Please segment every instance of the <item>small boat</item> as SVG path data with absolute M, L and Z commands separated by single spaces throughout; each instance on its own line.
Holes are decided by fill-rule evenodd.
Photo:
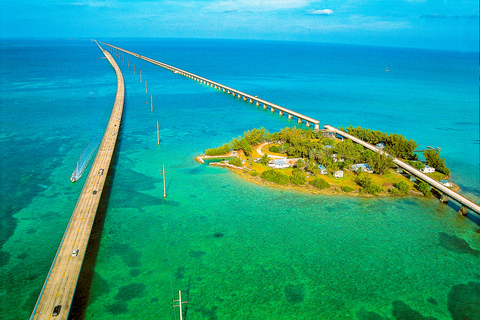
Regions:
M 80 177 L 78 175 L 78 161 L 75 169 L 71 176 L 70 181 L 73 183 L 77 181 Z
M 387 66 L 385 71 L 388 72 L 390 71 L 388 67 L 389 66 Z

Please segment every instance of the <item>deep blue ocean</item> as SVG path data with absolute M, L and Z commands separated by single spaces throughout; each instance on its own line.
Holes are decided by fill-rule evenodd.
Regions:
M 477 319 L 480 315 L 480 238 L 476 216 L 460 217 L 457 203 L 442 204 L 438 200 L 409 197 L 379 199 L 309 195 L 250 184 L 229 171 L 196 163 L 193 158 L 208 148 L 216 147 L 252 128 L 264 127 L 272 132 L 298 123 L 126 54 L 117 58 L 126 82 L 126 99 L 120 139 L 109 179 L 108 195 L 104 198 L 90 244 L 72 315 L 77 319 L 178 319 L 178 311 L 171 307 L 180 289 L 188 301 L 185 319 Z M 479 53 L 291 42 L 176 39 L 98 39 L 188 71 L 296 111 L 334 126 L 361 126 L 403 135 L 418 142 L 420 148 L 439 147 L 453 178 L 468 198 L 480 203 L 479 132 Z M 95 43 L 88 40 L 4 40 L 0 49 L 0 204 L 0 319 L 29 319 L 87 174 L 74 185 L 68 180 L 84 148 L 105 129 L 114 102 L 116 87 L 116 74 Z M 163 200 L 162 164 L 166 166 L 167 198 Z M 156 136 L 156 120 L 160 125 L 160 145 Z M 153 111 L 150 111 L 150 94 L 153 98 Z

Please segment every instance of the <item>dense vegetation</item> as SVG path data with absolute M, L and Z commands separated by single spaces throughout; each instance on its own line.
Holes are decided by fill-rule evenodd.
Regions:
M 416 155 L 412 152 L 417 148 L 418 145 L 415 140 L 408 140 L 401 135 L 397 134 L 392 134 L 384 133 L 380 131 L 371 130 L 367 128 L 362 128 L 358 127 L 354 128 L 351 124 L 347 129 L 339 128 L 339 129 L 363 140 L 371 144 L 385 143 L 385 151 L 393 156 L 408 160 L 416 159 Z
M 402 181 L 399 182 L 395 184 L 395 188 L 390 189 L 390 193 L 394 195 L 398 195 L 405 194 L 405 195 L 410 193 L 410 187 L 406 182 Z
M 362 173 L 361 173 L 356 177 L 355 181 L 360 187 L 361 185 L 361 192 L 364 193 L 372 194 L 374 195 L 380 193 L 382 190 L 380 186 L 374 184 L 371 177 L 369 175 Z
M 293 184 L 298 185 L 304 185 L 306 182 L 306 176 L 304 172 L 297 168 L 295 168 L 294 170 L 293 168 L 292 174 L 290 178 L 290 182 Z
M 309 181 L 309 185 L 310 184 L 316 188 L 321 189 L 323 189 L 330 188 L 330 184 L 322 178 L 316 177 L 318 178 L 312 179 L 314 180 Z
M 230 147 L 228 144 L 224 144 L 223 146 L 206 150 L 205 153 L 205 154 L 210 156 L 223 155 L 229 152 L 230 151 Z
M 432 195 L 430 185 L 427 183 L 422 181 L 417 184 L 416 188 L 426 196 L 428 197 Z
M 229 160 L 229 164 L 239 167 L 243 166 L 242 165 L 242 160 L 238 157 L 234 157 Z
M 262 179 L 279 184 L 283 185 L 288 184 L 290 180 L 289 176 L 282 173 L 278 171 L 272 169 L 270 170 L 264 171 L 261 175 Z
M 220 155 L 225 154 L 232 150 L 243 150 L 249 164 L 254 165 L 252 146 L 257 145 L 264 141 L 270 141 L 269 152 L 282 154 L 291 158 L 300 158 L 289 176 L 280 171 L 271 169 L 262 172 L 261 177 L 265 180 L 284 185 L 290 183 L 296 185 L 304 185 L 307 181 L 307 174 L 314 176 L 307 182 L 318 189 L 330 188 L 330 184 L 325 179 L 321 178 L 320 165 L 326 168 L 330 176 L 337 170 L 349 170 L 354 163 L 366 163 L 375 174 L 382 175 L 388 173 L 394 166 L 393 157 L 405 158 L 407 163 L 420 170 L 426 165 L 416 160 L 416 156 L 413 152 L 417 146 L 416 141 L 407 139 L 397 134 L 389 134 L 364 128 L 350 126 L 345 129 L 339 128 L 343 131 L 353 135 L 371 144 L 385 143 L 384 151 L 391 155 L 374 152 L 348 139 L 340 141 L 328 135 L 324 136 L 321 130 L 316 132 L 311 129 L 292 128 L 288 127 L 271 134 L 263 128 L 245 131 L 243 137 L 233 138 L 229 143 L 217 148 L 206 150 L 206 155 Z M 382 187 L 374 183 L 371 175 L 358 170 L 356 176 L 348 179 L 361 187 L 360 192 L 374 195 L 382 192 Z M 427 165 L 434 167 L 438 171 L 448 175 L 450 171 L 445 165 L 445 161 L 437 150 L 426 150 L 424 154 Z M 393 195 L 410 194 L 411 185 L 401 180 L 388 190 Z M 419 182 L 416 188 L 426 196 L 431 195 L 430 186 L 424 182 Z M 267 166 L 270 159 L 265 153 L 259 161 L 263 166 Z M 237 166 L 242 166 L 241 158 L 233 158 L 229 162 Z M 354 188 L 345 185 L 340 188 L 345 192 L 353 192 Z M 253 171 L 252 176 L 259 174 L 257 171 Z
M 450 175 L 450 170 L 446 167 L 445 163 L 445 159 L 441 158 L 440 157 L 440 152 L 437 150 L 425 150 L 423 154 L 426 160 L 426 164 L 431 167 L 435 168 L 438 171 L 446 175 Z

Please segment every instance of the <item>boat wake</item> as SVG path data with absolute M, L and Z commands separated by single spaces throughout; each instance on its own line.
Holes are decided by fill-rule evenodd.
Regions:
M 71 183 L 75 182 L 80 179 L 93 155 L 98 146 L 100 142 L 100 138 L 97 136 L 92 139 L 86 148 L 82 153 L 79 158 L 76 164 L 75 170 L 73 172 L 70 179 L 73 182 Z

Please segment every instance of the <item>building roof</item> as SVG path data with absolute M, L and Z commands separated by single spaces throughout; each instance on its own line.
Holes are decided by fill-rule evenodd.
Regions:
M 363 169 L 370 169 L 370 167 L 367 163 L 364 163 L 360 164 L 354 164 L 352 165 L 352 169 L 356 170 L 360 168 Z
M 275 159 L 274 158 L 273 163 L 277 165 L 281 165 L 283 164 L 285 165 L 289 163 L 284 159 Z

